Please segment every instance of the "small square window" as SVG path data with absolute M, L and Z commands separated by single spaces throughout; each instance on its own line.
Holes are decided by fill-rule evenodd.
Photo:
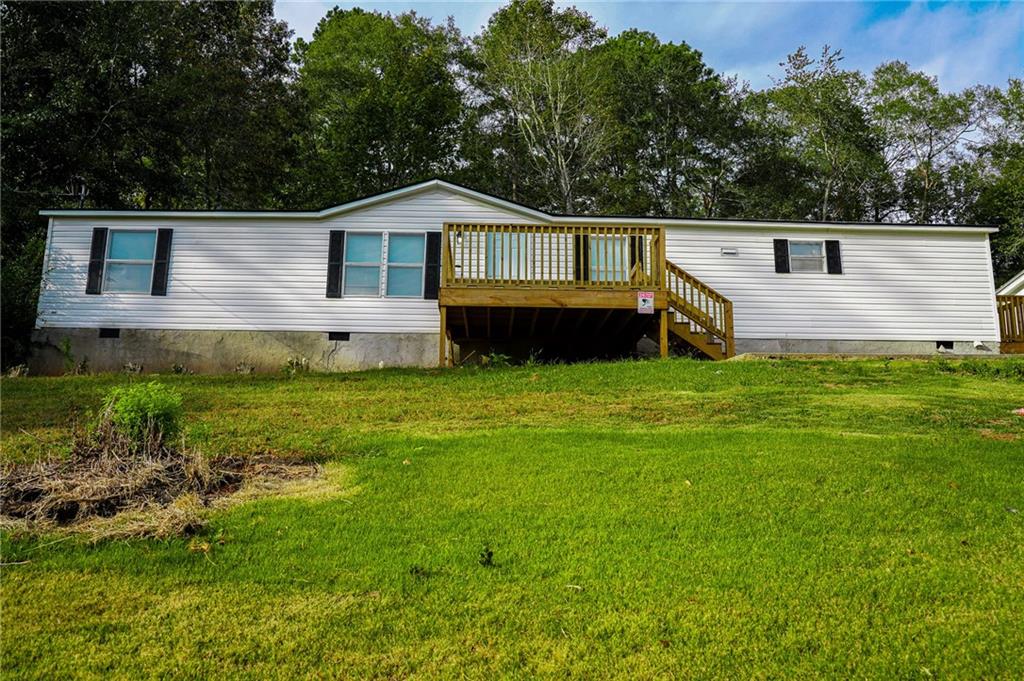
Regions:
M 119 338 L 120 334 L 120 328 L 99 328 L 99 338 L 105 338 L 109 339 L 114 338 Z
M 350 340 L 350 332 L 334 332 L 328 332 L 328 340 L 333 341 L 346 341 Z
M 823 241 L 789 241 L 789 248 L 791 272 L 825 272 L 825 251 Z

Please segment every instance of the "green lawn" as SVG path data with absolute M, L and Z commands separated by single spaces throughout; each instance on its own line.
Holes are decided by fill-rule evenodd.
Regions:
M 392 371 L 298 377 L 160 377 L 185 395 L 190 440 L 213 453 L 298 453 L 324 461 L 330 487 L 310 496 L 260 499 L 218 513 L 201 538 L 214 546 L 208 554 L 189 551 L 189 539 L 88 544 L 60 538 L 3 540 L 4 562 L 2 577 L 2 665 L 4 678 L 79 676 L 443 677 L 804 678 L 1019 678 L 1024 658 L 1024 417 L 1024 362 L 1015 359 L 971 362 L 787 361 L 709 363 L 664 361 L 482 370 Z M 27 460 L 66 443 L 69 432 L 123 376 L 4 379 L 2 445 L 6 460 Z M 485 544 L 494 552 L 491 568 L 478 562 Z

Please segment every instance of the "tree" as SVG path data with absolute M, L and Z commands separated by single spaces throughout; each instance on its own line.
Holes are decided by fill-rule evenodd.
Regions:
M 866 84 L 860 73 L 840 70 L 841 53 L 825 46 L 819 59 L 811 59 L 802 46 L 784 62 L 785 75 L 775 86 L 750 98 L 752 109 L 758 113 L 764 127 L 775 127 L 785 131 L 803 163 L 811 172 L 811 190 L 817 197 L 813 214 L 805 217 L 821 220 L 858 220 L 867 218 L 867 192 L 883 170 L 879 141 L 873 133 L 862 103 Z
M 452 23 L 438 28 L 411 12 L 393 16 L 359 10 L 334 9 L 320 21 L 309 44 L 299 39 L 296 46 L 300 90 L 306 99 L 307 113 L 299 194 L 321 205 L 385 190 L 452 171 L 455 164 L 455 152 L 462 114 L 462 94 L 455 76 L 462 39 Z
M 607 149 L 609 141 L 608 118 L 598 99 L 599 75 L 592 63 L 591 49 L 605 38 L 605 31 L 597 26 L 590 16 L 574 8 L 557 10 L 552 0 L 514 0 L 494 14 L 474 45 L 482 71 L 475 80 L 488 115 L 480 123 L 493 129 L 515 131 L 543 186 L 550 187 L 545 204 L 568 213 L 575 212 L 579 203 L 578 189 Z
M 274 20 L 271 3 L 23 3 L 0 4 L 2 81 L 0 216 L 3 232 L 2 301 L 4 364 L 20 361 L 26 353 L 35 314 L 45 227 L 37 212 L 44 207 L 97 207 L 230 208 L 279 205 L 282 179 L 288 168 L 291 143 L 289 33 L 285 24 Z
M 942 206 L 948 202 L 942 197 L 947 177 L 953 167 L 965 160 L 965 152 L 962 143 L 977 130 L 986 113 L 986 94 L 984 88 L 970 88 L 960 93 L 943 93 L 938 86 L 937 79 L 920 72 L 912 72 L 905 62 L 894 61 L 882 65 L 874 70 L 868 93 L 868 105 L 872 121 L 884 143 L 884 164 L 896 177 L 902 192 L 901 206 L 906 217 L 920 223 L 949 220 L 951 216 Z
M 973 203 L 968 204 L 963 219 L 998 226 L 1001 231 L 992 238 L 993 262 L 997 283 L 1001 283 L 1024 268 L 1024 80 L 1011 78 L 1005 91 L 993 92 L 994 115 L 984 123 L 985 141 L 979 148 L 976 177 L 977 193 Z
M 721 214 L 738 162 L 739 146 L 746 133 L 734 84 L 719 77 L 703 63 L 701 54 L 685 44 L 662 44 L 652 33 L 629 30 L 594 49 L 594 65 L 601 75 L 599 92 L 612 121 L 611 142 L 595 180 L 594 196 L 597 208 L 615 213 L 712 216 Z

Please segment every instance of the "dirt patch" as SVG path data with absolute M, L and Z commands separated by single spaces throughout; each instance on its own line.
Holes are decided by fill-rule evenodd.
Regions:
M 1001 441 L 1016 441 L 1020 437 L 1013 433 L 996 431 L 992 429 L 984 428 L 979 430 L 979 434 L 984 438 Z
M 262 455 L 208 459 L 198 452 L 163 448 L 137 453 L 92 447 L 84 444 L 76 447 L 70 458 L 4 466 L 0 483 L 0 526 L 10 530 L 34 533 L 65 531 L 85 534 L 94 539 L 141 537 L 168 537 L 194 532 L 205 524 L 206 509 L 225 506 L 231 497 L 248 498 L 274 493 L 278 488 L 322 477 L 322 468 L 317 464 Z

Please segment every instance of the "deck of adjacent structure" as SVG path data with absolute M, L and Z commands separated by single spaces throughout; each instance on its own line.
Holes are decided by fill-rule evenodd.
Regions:
M 1002 353 L 1009 354 L 1024 354 L 1024 296 L 1018 295 L 996 295 L 997 312 L 1000 326 L 1001 343 L 1000 348 Z
M 711 357 L 732 355 L 731 302 L 666 260 L 664 228 L 641 226 L 446 224 L 442 238 L 441 284 L 439 294 L 441 325 L 439 361 L 443 366 L 453 362 L 452 344 L 497 343 L 528 345 L 531 349 L 556 348 L 563 354 L 577 352 L 593 356 L 628 353 L 644 335 L 657 337 L 662 356 L 668 355 L 670 334 Z M 641 292 L 652 296 L 652 303 L 641 310 L 637 307 Z

